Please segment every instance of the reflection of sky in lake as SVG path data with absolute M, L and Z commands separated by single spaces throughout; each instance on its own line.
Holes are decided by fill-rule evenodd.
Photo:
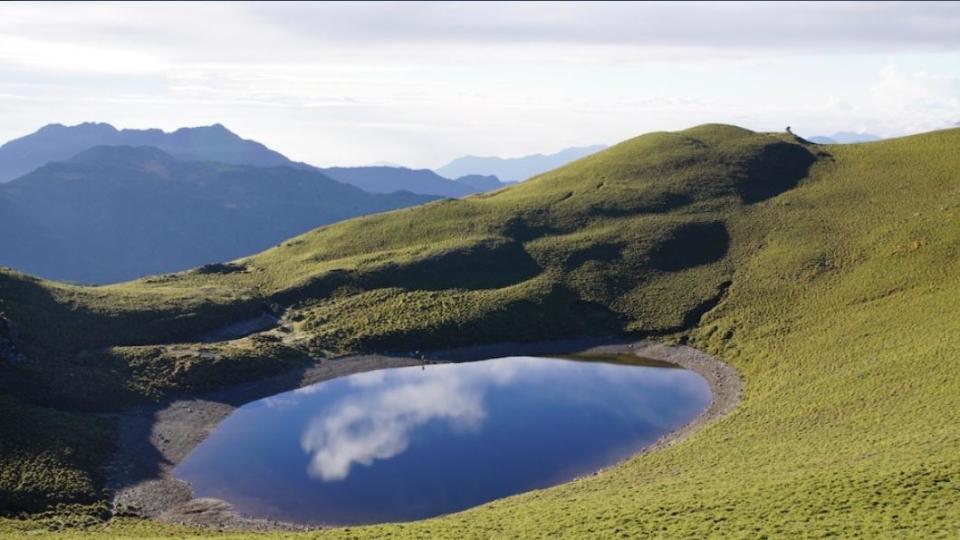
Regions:
M 261 517 L 319 523 L 355 523 L 414 519 L 459 510 L 499 497 L 561 482 L 618 461 L 695 417 L 710 402 L 707 384 L 696 374 L 686 370 L 526 357 L 517 357 L 480 362 L 382 370 L 336 379 L 250 403 L 237 410 L 174 471 L 177 476 L 191 482 L 196 495 L 230 500 L 241 512 Z

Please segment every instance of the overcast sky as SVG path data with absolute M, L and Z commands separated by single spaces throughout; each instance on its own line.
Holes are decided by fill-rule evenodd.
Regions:
M 541 3 L 192 4 L 0 3 L 0 141 L 20 136 L 49 123 L 108 122 L 120 127 L 165 129 L 219 123 L 297 159 L 319 165 L 394 162 L 417 167 L 435 167 L 464 154 L 514 156 L 580 145 L 616 142 L 648 131 L 680 129 L 705 122 L 728 122 L 759 130 L 781 130 L 787 125 L 806 136 L 858 130 L 888 137 L 946 127 L 960 122 L 960 3 L 687 3 L 661 4 Z

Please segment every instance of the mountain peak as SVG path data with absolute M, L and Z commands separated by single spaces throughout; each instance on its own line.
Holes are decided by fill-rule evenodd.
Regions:
M 504 185 L 496 175 L 483 175 L 475 174 L 473 175 L 465 175 L 454 180 L 457 182 L 469 186 L 481 192 L 497 189 Z
M 45 125 L 38 130 L 35 134 L 53 135 L 70 132 L 87 134 L 96 133 L 102 133 L 109 134 L 116 133 L 117 129 L 112 125 L 108 123 L 94 122 L 85 122 L 70 126 L 60 123 L 53 123 Z
M 64 129 L 68 127 L 63 124 L 59 123 L 50 123 L 52 124 L 47 124 L 41 127 L 36 133 L 45 133 L 52 132 Z
M 224 135 L 239 138 L 241 138 L 221 123 L 215 123 L 210 125 L 190 127 L 185 127 L 179 128 L 170 134 L 197 133 L 204 133 L 218 135 Z
M 0 147 L 0 183 L 20 177 L 50 162 L 65 161 L 89 149 L 100 146 L 153 147 L 180 161 L 213 161 L 236 165 L 271 166 L 290 166 L 304 168 L 280 154 L 255 141 L 244 139 L 219 123 L 198 127 L 187 127 L 168 132 L 158 129 L 118 129 L 107 123 L 86 122 L 72 126 L 60 124 L 50 124 L 31 134 L 11 141 Z

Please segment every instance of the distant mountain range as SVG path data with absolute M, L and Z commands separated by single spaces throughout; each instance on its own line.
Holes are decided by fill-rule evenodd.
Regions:
M 103 283 L 180 270 L 208 263 L 232 260 L 275 245 L 282 240 L 319 226 L 351 217 L 424 203 L 438 197 L 408 193 L 374 194 L 334 180 L 314 168 L 287 164 L 286 158 L 255 142 L 242 140 L 220 126 L 182 130 L 163 136 L 155 130 L 119 132 L 101 124 L 84 124 L 76 133 L 152 135 L 181 158 L 154 146 L 94 146 L 65 161 L 47 163 L 36 170 L 0 186 L 0 226 L 5 240 L 0 243 L 0 264 L 43 277 L 89 283 Z M 26 144 L 22 138 L 4 146 L 6 172 L 34 164 L 43 152 L 23 153 L 21 161 L 11 160 L 9 150 Z M 80 136 L 63 138 L 44 155 L 55 155 L 80 144 Z M 256 166 L 189 160 L 218 158 L 260 164 Z M 45 131 L 63 134 L 74 128 L 60 127 Z
M 454 198 L 499 188 L 504 186 L 496 177 L 480 177 L 473 175 L 453 180 L 441 176 L 433 171 L 425 169 L 410 169 L 402 167 L 372 166 L 363 167 L 337 167 L 318 169 L 335 180 L 353 185 L 371 193 L 388 193 L 401 190 L 422 194 L 428 194 Z
M 467 156 L 456 159 L 434 171 L 438 174 L 448 178 L 458 178 L 470 175 L 493 175 L 503 182 L 518 182 L 559 167 L 578 159 L 605 149 L 606 145 L 596 145 L 592 146 L 568 148 L 553 154 L 536 154 L 515 158 Z
M 107 145 L 150 146 L 161 150 L 179 160 L 188 161 L 211 161 L 238 165 L 271 166 L 284 165 L 306 167 L 302 164 L 296 164 L 281 154 L 257 142 L 241 138 L 220 124 L 209 126 L 179 129 L 170 133 L 157 129 L 118 129 L 107 123 L 85 123 L 74 126 L 55 124 L 47 125 L 34 133 L 8 142 L 0 147 L 0 182 L 7 182 L 32 171 L 49 162 L 66 160 L 92 147 Z
M 883 138 L 869 133 L 847 132 L 838 132 L 828 136 L 817 136 L 806 138 L 811 142 L 819 144 L 845 144 L 867 142 L 877 141 Z
M 148 146 L 156 148 L 181 161 L 208 161 L 229 164 L 267 167 L 272 166 L 284 166 L 303 169 L 315 169 L 308 164 L 296 162 L 258 142 L 241 138 L 219 123 L 211 126 L 184 128 L 171 132 L 154 129 L 118 129 L 106 123 L 85 123 L 74 126 L 51 124 L 34 133 L 11 141 L 0 147 L 0 182 L 7 182 L 34 170 L 50 162 L 62 161 L 95 146 Z M 373 193 L 388 193 L 398 191 L 447 197 L 458 197 L 503 186 L 500 182 L 486 180 L 478 184 L 475 180 L 461 181 L 442 177 L 430 170 L 413 170 L 396 166 L 369 166 L 365 167 L 338 167 L 319 170 L 337 181 L 350 184 Z
M 256 141 L 244 139 L 220 124 L 165 132 L 158 129 L 118 129 L 105 123 L 86 123 L 73 126 L 54 124 L 0 146 L 0 227 L 7 241 L 0 244 L 0 264 L 44 277 L 89 283 L 107 283 L 234 259 L 269 247 L 284 239 L 321 225 L 356 216 L 410 206 L 443 197 L 459 197 L 504 186 L 495 176 L 470 175 L 453 181 L 430 171 L 387 166 L 319 168 L 296 162 Z
M 508 185 L 508 183 L 504 183 L 496 175 L 486 175 L 474 174 L 460 177 L 455 180 L 457 182 L 468 186 L 479 192 L 491 191 Z

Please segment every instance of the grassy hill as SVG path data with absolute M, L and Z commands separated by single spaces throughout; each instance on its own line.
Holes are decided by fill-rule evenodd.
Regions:
M 624 536 L 955 536 L 960 530 L 960 343 L 957 301 L 960 285 L 960 129 L 860 145 L 816 146 L 786 135 L 761 134 L 730 126 L 706 125 L 680 132 L 646 134 L 512 188 L 356 219 L 312 231 L 258 255 L 221 267 L 99 288 L 83 288 L 35 280 L 16 273 L 0 274 L 0 353 L 0 400 L 0 508 L 36 510 L 66 503 L 82 504 L 22 521 L 0 521 L 0 530 L 15 534 L 96 513 L 103 493 L 97 466 L 110 442 L 110 417 L 96 414 L 177 391 L 210 388 L 306 362 L 307 354 L 332 357 L 348 351 L 416 348 L 579 335 L 654 335 L 668 341 L 684 340 L 733 364 L 743 376 L 746 394 L 735 412 L 668 449 L 639 456 L 589 478 L 491 503 L 456 515 L 416 523 L 325 531 L 328 536 Z M 286 337 L 255 336 L 213 344 L 194 344 L 205 333 L 268 310 L 284 317 Z M 86 532 L 138 537 L 202 532 L 128 519 L 116 519 Z

